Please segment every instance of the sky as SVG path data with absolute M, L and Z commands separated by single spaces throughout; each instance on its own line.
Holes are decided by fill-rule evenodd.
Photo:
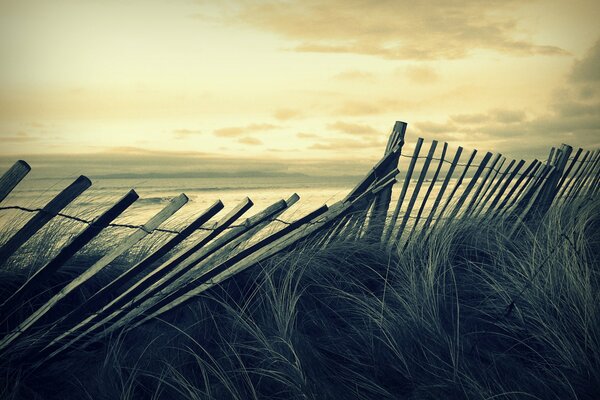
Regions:
M 102 0 L 0 0 L 0 157 L 5 160 L 78 158 L 93 159 L 219 160 L 224 169 L 229 161 L 241 168 L 245 162 L 339 166 L 343 168 L 369 164 L 380 157 L 395 120 L 408 122 L 406 151 L 419 136 L 469 148 L 497 151 L 516 158 L 543 157 L 551 146 L 567 143 L 577 147 L 598 148 L 600 139 L 600 2 L 587 0 L 489 1 L 320 0 L 290 1 Z

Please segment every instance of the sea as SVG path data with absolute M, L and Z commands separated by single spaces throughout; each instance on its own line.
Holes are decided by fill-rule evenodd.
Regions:
M 248 197 L 254 204 L 242 218 L 251 216 L 281 199 L 288 199 L 292 194 L 299 194 L 300 200 L 282 215 L 281 219 L 287 218 L 291 221 L 325 204 L 330 205 L 344 197 L 359 181 L 361 177 L 333 177 L 329 178 L 305 176 L 283 177 L 266 177 L 173 178 L 109 179 L 92 179 L 93 185 L 83 193 L 62 211 L 62 214 L 89 220 L 103 212 L 131 189 L 138 193 L 139 199 L 122 214 L 114 223 L 141 225 L 168 204 L 171 199 L 183 193 L 189 198 L 188 202 L 171 218 L 165 222 L 163 227 L 170 229 L 184 225 L 186 221 L 191 221 L 219 199 L 226 207 L 213 219 L 218 219 Z M 20 225 L 20 221 L 29 218 L 32 213 L 22 209 L 12 209 L 13 206 L 34 210 L 41 208 L 74 180 L 63 178 L 30 178 L 26 177 L 1 204 L 0 217 L 0 230 L 14 229 Z

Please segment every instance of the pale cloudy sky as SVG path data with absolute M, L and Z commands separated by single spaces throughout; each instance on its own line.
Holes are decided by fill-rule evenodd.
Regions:
M 318 160 L 374 160 L 380 156 L 395 119 L 409 122 L 408 142 L 422 136 L 472 148 L 500 151 L 510 156 L 530 158 L 546 153 L 549 147 L 564 142 L 589 148 L 600 146 L 600 4 L 596 1 L 486 1 L 394 1 L 336 0 L 277 1 L 111 0 L 0 0 L 0 155 L 14 157 L 32 154 L 159 154 L 235 158 Z

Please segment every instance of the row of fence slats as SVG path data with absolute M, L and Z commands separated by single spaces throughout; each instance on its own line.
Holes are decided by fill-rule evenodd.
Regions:
M 476 185 L 477 183 L 477 188 L 471 198 L 469 203 L 466 208 L 463 215 L 468 216 L 476 206 L 481 197 L 480 195 L 486 186 L 489 177 L 493 172 L 495 167 L 498 162 L 502 157 L 502 154 L 496 154 L 492 160 L 489 166 L 485 172 L 481 180 L 477 176 Z
M 577 197 L 580 187 L 585 180 L 590 171 L 593 167 L 593 165 L 600 152 L 599 151 L 595 151 L 590 153 L 589 159 L 587 163 L 581 165 L 581 168 L 575 182 L 570 186 L 569 190 L 565 195 L 566 202 L 570 202 Z
M 534 160 L 530 165 L 530 170 L 527 174 L 523 174 L 517 182 L 503 203 L 499 208 L 500 212 L 498 213 L 498 217 L 502 217 L 506 215 L 518 202 L 530 184 L 535 178 L 539 173 L 540 170 L 544 168 L 545 164 L 538 160 Z
M 121 314 L 122 310 L 129 309 L 138 305 L 135 301 L 136 296 L 144 292 L 144 297 L 148 297 L 148 289 L 167 273 L 170 269 L 164 267 L 173 267 L 173 264 L 165 263 L 133 285 L 127 290 L 94 313 L 81 320 L 71 328 L 52 340 L 43 350 L 45 354 L 51 354 L 55 355 L 69 347 L 60 344 L 70 340 L 74 342 L 89 334 L 98 326 L 103 326 L 111 323 Z M 279 201 L 256 215 L 247 219 L 243 224 L 234 228 L 226 235 L 212 243 L 212 247 L 225 252 L 229 251 L 250 238 L 272 220 L 298 201 L 298 195 L 293 194 L 287 201 Z M 199 261 L 202 256 L 207 257 L 207 252 L 196 257 Z
M 527 198 L 527 201 L 521 211 L 516 216 L 518 221 L 528 222 L 532 216 L 539 217 L 537 213 L 536 207 L 539 203 L 539 201 L 543 196 L 543 184 L 538 184 L 531 187 L 530 194 Z M 547 181 L 552 175 L 556 168 L 552 165 L 546 165 L 537 182 Z M 511 236 L 516 231 L 522 227 L 522 225 L 517 223 L 514 226 L 510 234 Z
M 573 185 L 580 173 L 586 163 L 586 161 L 590 154 L 589 150 L 584 153 L 583 157 L 579 161 L 575 167 L 577 160 L 581 153 L 580 149 L 579 149 L 571 164 L 571 168 L 572 172 L 570 170 L 570 176 L 564 175 L 564 179 L 561 185 L 561 187 L 557 196 L 559 199 L 564 200 L 565 194 L 568 190 Z M 573 166 L 574 167 L 576 169 L 572 170 Z
M 459 161 L 462 154 L 463 148 L 459 146 L 456 151 L 453 159 L 448 170 L 434 202 L 422 229 L 422 237 L 427 231 L 433 220 L 438 207 L 442 200 L 445 193 L 447 187 L 453 175 L 455 169 Z
M 401 191 L 396 206 L 392 215 L 389 223 L 386 229 L 383 242 L 386 243 L 389 241 L 392 236 L 396 222 L 399 216 L 400 211 L 405 197 L 407 193 L 414 169 L 416 163 L 424 140 L 422 138 L 418 138 L 415 147 L 414 151 L 412 156 L 406 173 Z
M 72 325 L 80 321 L 88 313 L 94 312 L 107 303 L 129 282 L 135 277 L 148 268 L 172 250 L 179 244 L 200 228 L 215 215 L 224 208 L 223 202 L 218 200 L 194 220 L 172 238 L 157 249 L 153 251 L 146 257 L 123 272 L 117 277 L 91 296 L 86 301 L 63 318 L 51 330 L 59 329 Z
M 201 292 L 240 271 L 292 245 L 307 236 L 323 228 L 329 223 L 344 215 L 355 205 L 361 202 L 361 198 L 357 198 L 348 204 L 341 202 L 335 204 L 329 209 L 325 206 L 309 214 L 287 227 L 277 232 L 230 258 L 221 264 L 210 268 L 166 298 L 161 298 L 159 302 L 153 305 L 142 314 L 138 314 L 140 318 L 138 324 L 158 316 L 163 313 L 187 303 Z M 392 180 L 388 179 L 369 193 L 363 193 L 362 197 L 370 197 L 391 184 Z M 303 224 L 307 222 L 312 221 L 323 214 L 322 222 L 313 224 Z
M 562 176 L 557 186 L 560 188 L 557 197 L 561 196 L 564 189 L 566 180 L 570 176 L 572 170 L 575 165 L 576 165 L 579 158 L 583 150 L 582 148 L 578 148 L 578 149 L 575 154 Z
M 505 156 L 501 156 L 497 164 L 489 168 L 489 173 L 486 177 L 481 184 L 481 187 L 484 187 L 470 213 L 469 214 L 465 213 L 465 216 L 471 216 L 475 217 L 480 209 L 485 206 L 485 203 L 493 190 L 493 185 L 497 180 L 498 175 L 501 173 L 503 167 L 506 160 Z
M 509 164 L 504 168 L 503 172 L 502 169 L 506 160 L 503 156 L 502 162 L 492 178 L 489 183 L 488 188 L 481 197 L 481 200 L 473 212 L 473 217 L 477 218 L 486 207 L 491 199 L 497 192 L 504 179 L 512 167 L 515 163 L 515 160 L 510 160 Z
M 18 160 L 10 169 L 6 171 L 0 179 L 0 202 L 2 202 L 11 192 L 22 179 L 30 172 L 31 168 L 26 162 L 22 160 Z
M 91 182 L 86 176 L 80 176 L 70 185 L 62 191 L 48 203 L 43 207 L 42 211 L 38 212 L 3 245 L 0 249 L 0 265 L 5 262 L 26 242 L 37 232 L 42 228 L 65 207 L 91 186 Z
M 444 215 L 446 211 L 452 202 L 457 192 L 461 186 L 464 179 L 477 153 L 477 150 L 473 150 L 469 158 L 465 164 L 462 172 L 459 178 L 455 184 L 451 192 L 445 201 L 444 205 L 439 213 L 437 218 L 433 220 L 433 222 L 429 231 L 433 231 L 440 222 L 445 218 Z
M 462 193 L 458 200 L 454 205 L 447 219 L 452 220 L 459 214 L 463 205 L 469 197 L 470 193 L 477 183 L 479 178 L 486 167 L 493 153 L 487 152 L 484 156 L 479 165 L 477 169 Z M 468 167 L 465 167 L 465 174 L 466 172 Z M 464 213 L 468 213 L 468 207 L 466 212 Z
M 586 182 L 586 191 L 590 189 L 592 186 L 593 182 L 597 180 L 598 176 L 598 170 L 600 166 L 600 152 L 599 150 L 594 166 L 590 172 L 588 181 L 587 179 Z
M 426 192 L 422 200 L 419 208 L 417 214 L 414 219 L 411 230 L 405 242 L 405 247 L 407 246 L 416 230 L 421 217 L 425 209 L 427 202 L 432 191 L 433 190 L 442 167 L 445 161 L 445 156 L 447 151 L 448 145 L 446 142 L 444 142 L 438 165 L 436 169 Z M 426 174 L 429 165 L 427 165 L 427 159 L 423 168 Z M 432 142 L 432 146 L 435 152 L 435 147 Z M 415 187 L 415 191 L 418 193 L 417 189 Z
M 518 177 L 514 184 L 510 186 L 510 188 L 504 199 L 500 202 L 492 216 L 494 217 L 502 215 L 505 209 L 514 198 L 519 196 L 521 191 L 526 184 L 525 182 L 534 174 L 536 169 L 539 167 L 540 163 L 538 160 L 533 160 L 521 174 L 518 174 Z
M 509 172 L 513 166 L 516 160 L 511 160 L 508 165 L 505 167 L 504 171 L 501 171 L 504 161 L 504 159 L 502 163 L 498 168 L 492 179 L 489 184 L 490 189 L 486 194 L 482 195 L 482 200 L 477 206 L 474 210 L 472 216 L 476 219 L 486 207 L 491 198 L 496 194 L 500 186 Z
M 94 238 L 118 216 L 132 204 L 136 201 L 139 197 L 135 191 L 131 190 L 111 207 L 97 218 L 82 232 L 75 237 L 71 242 L 61 249 L 53 259 L 38 270 L 18 289 L 0 306 L 0 315 L 7 317 L 16 310 L 16 306 L 27 297 L 33 295 L 35 291 L 41 289 L 51 276 L 82 248 Z
M 302 226 L 306 223 L 320 216 L 328 210 L 327 206 L 323 206 L 316 210 L 297 220 L 238 253 L 223 262 L 211 266 L 211 268 L 201 274 L 182 287 L 164 297 L 153 297 L 141 307 L 131 310 L 127 315 L 92 337 L 91 342 L 95 341 L 118 329 L 123 328 L 131 329 L 146 320 L 158 316 L 164 312 L 189 301 L 195 294 L 190 293 L 195 288 L 201 284 L 207 282 L 219 274 L 225 272 L 234 264 L 241 261 L 248 261 L 251 255 Z
M 225 234 L 219 240 L 219 236 L 228 228 L 232 226 L 241 216 L 253 206 L 253 202 L 249 198 L 245 198 L 232 210 L 218 222 L 216 227 L 200 241 L 196 245 L 197 250 L 185 259 L 176 258 L 175 260 L 166 262 L 168 271 L 166 274 L 156 281 L 147 289 L 143 292 L 130 300 L 130 307 L 134 307 L 138 304 L 151 293 L 159 290 L 188 272 L 201 260 L 205 259 L 216 251 L 222 245 L 228 242 L 238 236 L 248 228 L 243 225 L 235 227 Z M 278 201 L 275 206 L 278 209 L 285 207 L 284 201 Z M 266 218 L 264 214 L 260 214 L 257 219 Z
M 600 163 L 600 150 L 596 150 L 594 155 L 591 159 L 591 161 L 574 190 L 574 192 L 569 200 L 572 201 L 576 198 L 585 193 L 585 189 L 589 189 L 589 186 L 593 181 L 596 169 Z
M 558 185 L 563 175 L 569 158 L 573 150 L 571 146 L 563 144 L 556 152 L 552 165 L 555 167 L 553 171 L 543 185 L 538 203 L 535 208 L 537 213 L 541 215 L 545 214 L 549 209 L 557 194 L 558 190 Z
M 535 191 L 543 181 L 544 177 L 548 172 L 551 166 L 545 163 L 540 165 L 536 172 L 532 176 L 524 187 L 520 195 L 515 197 L 512 207 L 510 210 L 510 214 L 514 217 L 522 214 L 523 210 L 525 209 L 533 195 Z
M 504 194 L 525 163 L 525 160 L 520 160 L 517 164 L 508 175 L 506 179 L 500 188 L 496 196 L 492 202 L 489 206 L 487 212 L 487 217 L 491 217 L 494 215 L 493 212 L 500 201 L 503 197 Z M 503 198 L 509 198 L 513 192 L 511 191 Z M 506 170 L 503 177 L 507 175 Z M 511 163 L 511 166 L 514 162 L 514 159 Z
M 210 287 L 254 264 L 263 260 L 287 248 L 321 230 L 347 213 L 355 205 L 361 203 L 365 199 L 367 200 L 394 182 L 391 178 L 369 190 L 365 190 L 350 201 L 338 202 L 330 208 L 324 206 L 295 221 L 281 230 L 270 235 L 217 265 L 211 265 L 198 276 L 194 276 L 192 280 L 164 297 L 158 297 L 155 301 L 145 305 L 142 311 L 138 309 L 131 312 L 123 319 L 98 333 L 88 343 L 95 341 L 116 330 L 125 327 L 130 329 L 177 307 L 184 305 L 200 293 Z M 322 221 L 310 223 L 321 215 L 323 215 Z
M 30 328 L 44 316 L 48 314 L 50 310 L 77 288 L 84 283 L 118 257 L 158 227 L 163 222 L 171 216 L 184 205 L 188 202 L 188 198 L 182 194 L 171 200 L 169 204 L 147 222 L 128 237 L 123 240 L 108 253 L 81 274 L 74 279 L 43 305 L 40 307 L 21 323 L 10 333 L 0 340 L 0 352 L 2 351 L 15 340 Z

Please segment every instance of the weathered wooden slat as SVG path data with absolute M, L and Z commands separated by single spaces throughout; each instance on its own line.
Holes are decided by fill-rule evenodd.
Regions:
M 578 159 L 583 151 L 583 149 L 579 147 L 574 156 L 562 175 L 557 187 L 560 188 L 559 193 L 556 197 L 560 197 L 560 195 L 564 189 L 564 185 L 572 170 L 577 163 Z
M 514 159 L 510 161 L 508 166 L 502 171 L 500 170 L 503 166 L 504 161 L 499 165 L 498 170 L 490 181 L 491 188 L 486 193 L 484 198 L 482 195 L 482 201 L 478 203 L 478 204 L 471 215 L 475 218 L 477 218 L 485 208 L 490 200 L 498 190 L 500 186 L 511 169 L 516 161 Z
M 548 165 L 552 165 L 554 162 L 554 157 L 556 149 L 555 147 L 552 147 L 549 153 L 548 160 L 547 158 L 547 163 Z
M 18 160 L 15 164 L 0 177 L 0 203 L 4 200 L 22 179 L 30 172 L 31 168 L 26 162 L 22 160 Z
M 380 198 L 381 194 L 387 192 L 391 192 L 391 188 L 396 182 L 396 176 L 400 171 L 396 168 L 388 173 L 386 176 L 377 181 L 377 187 L 372 189 L 372 194 L 375 195 L 372 201 L 372 207 L 376 207 L 376 200 Z M 331 233 L 327 239 L 321 246 L 325 246 L 335 240 L 342 235 L 351 218 L 351 215 L 346 215 L 341 218 L 341 221 Z M 380 230 L 375 236 L 368 236 L 373 234 L 372 231 L 365 233 L 370 240 L 374 240 L 381 241 L 381 234 Z M 384 219 L 381 223 L 383 230 Z
M 486 167 L 493 153 L 487 152 L 484 156 L 478 168 L 475 172 L 469 183 L 463 192 L 454 206 L 448 217 L 448 220 L 453 220 L 457 215 L 461 209 L 462 205 L 464 204 L 468 197 L 471 191 L 476 184 L 479 178 L 483 171 Z
M 197 263 L 206 258 L 243 233 L 253 226 L 267 218 L 272 214 L 286 207 L 285 201 L 281 200 L 254 216 L 248 219 L 243 223 L 234 227 L 222 235 L 221 234 L 236 221 L 249 209 L 252 207 L 253 203 L 249 198 L 246 198 L 224 217 L 220 220 L 214 230 L 204 237 L 200 242 L 196 244 L 197 250 L 186 259 L 180 260 L 180 257 L 176 256 L 166 262 L 168 265 L 162 268 L 161 271 L 167 270 L 169 271 L 157 280 L 140 294 L 129 299 L 129 307 L 135 307 L 151 294 L 160 290 L 191 270 Z M 152 278 L 156 278 L 158 274 L 154 274 Z
M 554 170 L 554 166 L 546 164 L 544 164 L 537 173 L 526 188 L 520 198 L 516 199 L 514 207 L 510 210 L 511 218 L 516 217 L 522 219 L 522 216 L 526 215 L 531 207 L 535 203 L 531 200 L 538 197 L 544 182 L 548 177 L 550 173 Z
M 532 163 L 532 167 L 530 173 L 522 176 L 522 185 L 518 186 L 518 190 L 512 195 L 506 199 L 506 204 L 502 207 L 501 212 L 498 213 L 498 217 L 502 217 L 506 215 L 509 210 L 513 209 L 529 187 L 534 182 L 544 169 L 546 165 L 541 162 L 536 160 Z M 519 183 L 518 181 L 516 185 Z
M 424 196 L 416 216 L 410 232 L 405 243 L 405 249 L 408 244 L 417 228 L 419 222 L 429 197 L 437 181 L 438 176 L 445 161 L 445 156 L 447 151 L 448 143 L 444 142 L 442 151 L 436 171 L 435 171 L 425 195 Z
M 367 237 L 378 242 L 381 241 L 384 230 L 390 202 L 392 194 L 392 184 L 375 197 L 367 229 Z M 384 156 L 393 151 L 395 147 L 399 147 L 395 160 L 391 162 L 387 172 L 397 168 L 398 164 L 398 160 L 401 154 L 407 124 L 397 121 L 395 125 L 388 144 L 385 151 Z M 337 236 L 338 232 L 333 236 Z
M 492 202 L 489 207 L 487 213 L 487 217 L 491 217 L 494 215 L 493 211 L 502 198 L 503 195 L 510 185 L 514 178 L 519 172 L 525 163 L 525 160 L 520 160 L 517 164 L 512 170 L 504 182 L 504 183 L 500 189 Z
M 433 221 L 429 232 L 434 231 L 436 227 L 441 221 L 445 219 L 444 214 L 453 200 L 465 177 L 477 153 L 476 149 L 472 151 L 472 152 L 469 158 L 465 164 L 462 172 L 460 176 L 446 200 L 437 218 Z
M 61 301 L 119 256 L 154 230 L 163 222 L 171 216 L 184 205 L 187 203 L 188 199 L 183 193 L 169 202 L 169 204 L 133 233 L 118 244 L 108 253 L 77 277 L 65 286 L 55 295 L 26 319 L 15 329 L 0 341 L 0 352 L 4 351 L 9 345 L 26 332 Z
M 492 174 L 492 173 L 496 172 L 495 168 L 498 162 L 506 159 L 499 153 L 494 156 L 488 168 L 480 182 L 478 182 L 478 186 L 469 203 L 463 215 L 466 216 L 470 216 L 473 210 L 484 195 L 483 190 L 487 187 L 488 179 Z
M 136 276 L 156 262 L 193 233 L 203 226 L 207 222 L 220 211 L 224 208 L 223 202 L 218 200 L 193 221 L 158 249 L 153 251 L 142 260 L 126 270 L 76 308 L 57 323 L 52 329 L 66 329 L 84 318 L 86 314 L 96 311 L 102 306 L 110 302 L 114 295 Z
M 69 244 L 62 248 L 58 254 L 49 262 L 38 270 L 0 306 L 0 315 L 7 317 L 11 311 L 15 309 L 22 302 L 24 298 L 33 294 L 33 292 L 41 288 L 46 281 L 76 253 L 94 238 L 118 216 L 132 204 L 136 201 L 139 197 L 135 191 L 131 190 L 115 204 L 97 218 L 82 232 L 73 239 Z
M 595 157 L 591 159 L 590 166 L 586 169 L 584 173 L 580 179 L 578 184 L 575 188 L 568 201 L 571 202 L 573 201 L 585 192 L 585 189 L 589 188 L 589 185 L 593 179 L 594 175 L 596 169 L 600 163 L 600 150 L 596 150 Z
M 543 185 L 538 184 L 532 187 L 531 194 L 524 199 L 526 202 L 518 214 L 516 214 L 516 220 L 523 223 L 515 223 L 512 230 L 509 234 L 509 237 L 519 230 L 523 225 L 528 223 L 530 217 L 535 210 L 535 206 L 539 199 L 543 189 Z M 552 174 L 555 169 L 555 165 L 546 165 L 540 176 L 539 180 L 540 182 L 545 180 Z
M 597 176 L 598 172 L 598 168 L 600 167 L 600 151 L 599 154 L 597 158 L 596 157 L 596 161 L 591 169 L 588 174 L 588 178 L 583 182 L 582 188 L 576 196 L 581 196 L 582 198 L 588 195 L 589 190 L 592 186 L 592 184 Z
M 540 162 L 537 160 L 533 160 L 521 174 L 516 173 L 519 175 L 515 182 L 510 188 L 508 192 L 502 201 L 501 201 L 496 210 L 496 214 L 498 217 L 504 208 L 513 197 L 522 183 L 532 174 L 533 174 L 535 169 L 539 166 Z
M 391 237 L 403 203 L 405 197 L 407 193 L 410 182 L 414 169 L 416 163 L 423 143 L 423 138 L 418 138 L 415 147 L 414 151 L 412 156 L 404 179 L 403 186 L 394 210 L 389 223 L 386 229 L 385 234 L 383 238 L 383 243 L 388 243 Z
M 400 225 L 395 235 L 394 244 L 399 245 L 400 240 L 408 221 L 411 217 L 412 210 L 416 201 L 422 185 L 425 178 L 427 174 L 429 166 L 433 157 L 438 142 L 435 140 L 433 140 L 430 147 L 429 151 L 426 157 L 417 182 L 414 188 L 406 210 L 404 214 Z
M 539 196 L 539 199 L 535 207 L 535 211 L 539 217 L 544 216 L 551 206 L 559 190 L 558 183 L 564 172 L 568 159 L 572 153 L 573 147 L 563 144 L 559 150 L 557 150 L 554 161 L 552 165 L 555 167 L 552 173 L 548 177 L 544 183 Z
M 7 261 L 10 256 L 12 255 L 37 232 L 43 227 L 58 213 L 88 188 L 91 186 L 91 182 L 86 176 L 80 176 L 70 185 L 62 191 L 48 203 L 44 206 L 42 210 L 36 214 L 5 243 L 0 249 L 0 265 Z
M 598 186 L 600 182 L 600 154 L 591 175 L 590 179 L 587 183 L 586 193 L 582 193 L 582 196 L 587 197 L 592 196 L 596 191 L 597 193 Z
M 455 169 L 460 159 L 462 152 L 463 148 L 459 146 L 451 163 L 449 169 L 446 174 L 443 182 L 437 194 L 436 198 L 428 215 L 421 231 L 422 238 L 426 233 L 428 229 L 431 224 L 437 210 L 437 208 L 441 202 L 447 187 L 453 175 Z
M 383 175 L 385 175 L 390 169 L 390 165 L 397 161 L 397 156 L 400 151 L 402 143 L 398 143 L 398 145 L 394 148 L 377 163 L 371 170 L 350 192 L 342 201 L 345 202 L 350 202 L 362 195 L 373 183 Z
M 478 214 L 478 211 L 482 208 L 493 193 L 494 190 L 497 189 L 499 180 L 498 176 L 499 174 L 501 178 L 506 171 L 506 169 L 503 173 L 502 169 L 506 160 L 506 157 L 501 157 L 498 164 L 493 168 L 490 169 L 491 174 L 488 178 L 484 188 L 481 193 L 470 213 L 469 216 L 474 217 Z M 514 163 L 514 160 L 511 161 Z
M 594 156 L 594 152 L 586 151 L 580 163 L 577 167 L 568 183 L 565 183 L 563 189 L 559 193 L 560 197 L 566 200 L 570 198 L 570 195 L 575 187 L 579 184 L 581 178 L 585 170 L 592 160 Z
M 396 121 L 393 128 L 388 140 L 384 154 L 384 155 L 390 153 L 395 148 L 402 145 L 404 138 L 406 130 L 408 123 L 401 121 Z
M 599 189 L 600 183 L 600 165 L 597 165 L 596 169 L 596 173 L 593 179 L 590 183 L 588 190 L 585 196 L 591 198 L 597 194 Z

